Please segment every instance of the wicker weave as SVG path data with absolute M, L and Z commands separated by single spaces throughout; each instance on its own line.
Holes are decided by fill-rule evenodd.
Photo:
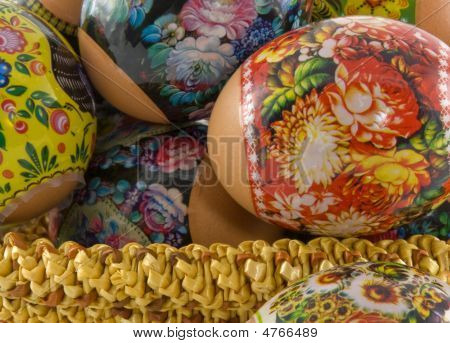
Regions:
M 39 218 L 34 219 L 24 224 L 20 225 L 0 226 L 0 241 L 3 241 L 5 235 L 9 232 L 16 232 L 21 234 L 22 239 L 31 244 L 35 240 L 41 238 L 49 238 L 49 217 L 50 216 L 46 215 Z
M 73 242 L 64 243 L 58 250 L 48 239 L 38 239 L 31 243 L 27 242 L 25 236 L 18 233 L 7 233 L 4 238 L 4 244 L 0 246 L 0 321 L 17 322 L 244 322 L 262 304 L 288 285 L 301 277 L 337 265 L 359 261 L 395 261 L 419 268 L 450 283 L 449 262 L 450 245 L 431 236 L 414 236 L 409 239 L 395 241 L 387 240 L 374 244 L 366 240 L 356 239 L 339 240 L 331 238 L 318 238 L 306 244 L 298 241 L 285 239 L 270 245 L 262 241 L 243 242 L 238 248 L 215 243 L 209 249 L 195 244 L 179 249 L 155 243 L 145 248 L 138 244 L 129 244 L 119 251 L 105 245 L 97 245 L 87 249 Z

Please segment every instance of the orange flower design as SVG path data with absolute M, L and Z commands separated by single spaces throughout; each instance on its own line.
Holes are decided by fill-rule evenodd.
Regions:
M 391 318 L 382 316 L 381 314 L 376 312 L 366 313 L 362 311 L 357 311 L 350 316 L 344 321 L 347 323 L 398 323 L 398 321 Z
M 372 213 L 376 213 L 383 210 L 390 214 L 396 209 L 405 207 L 410 205 L 422 188 L 428 186 L 431 181 L 429 173 L 427 169 L 429 165 L 424 156 L 412 150 L 403 150 L 397 151 L 393 149 L 389 151 L 379 151 L 375 154 L 376 148 L 371 151 L 361 149 L 357 151 L 364 145 L 354 146 L 351 152 L 352 159 L 356 161 L 347 168 L 346 172 L 353 175 L 343 188 L 344 195 L 351 197 L 353 202 L 357 202 L 357 206 L 363 210 Z
M 294 54 L 300 49 L 300 44 L 299 37 L 304 33 L 302 29 L 297 31 L 293 31 L 286 34 L 278 39 L 271 42 L 256 55 L 255 61 L 258 63 L 264 62 L 273 63 L 277 63 Z
M 379 284 L 373 283 L 375 284 L 363 285 L 362 292 L 365 297 L 376 303 L 392 303 L 396 304 L 399 300 L 399 296 L 391 287 L 387 287 L 383 284 Z
M 327 285 L 325 284 L 335 283 L 341 280 L 343 276 L 343 274 L 334 272 L 330 272 L 322 275 L 318 278 L 318 283 Z
M 360 142 L 371 142 L 379 148 L 391 148 L 396 145 L 397 137 L 407 138 L 420 129 L 421 124 L 418 118 L 419 107 L 415 95 L 400 73 L 390 65 L 370 57 L 352 61 L 344 61 L 337 68 L 335 79 L 335 83 L 325 88 L 325 92 L 328 96 L 332 110 L 341 125 L 350 126 L 352 135 Z

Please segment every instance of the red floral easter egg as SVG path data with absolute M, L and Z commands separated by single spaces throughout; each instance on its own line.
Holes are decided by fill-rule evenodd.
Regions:
M 213 112 L 209 133 L 211 157 L 216 165 L 219 179 L 239 203 L 261 218 L 290 229 L 321 235 L 350 236 L 381 233 L 421 216 L 449 199 L 450 182 L 448 161 L 450 125 L 449 61 L 450 49 L 446 44 L 424 31 L 404 23 L 388 19 L 367 17 L 348 17 L 323 21 L 283 35 L 256 52 L 226 86 Z M 244 154 L 233 148 L 225 148 L 223 137 L 242 136 Z M 234 168 L 229 175 L 227 164 L 241 156 L 243 168 Z M 242 183 L 242 169 L 247 174 L 249 183 Z

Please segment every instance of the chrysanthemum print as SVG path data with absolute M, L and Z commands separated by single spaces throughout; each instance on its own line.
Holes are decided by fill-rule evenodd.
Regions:
M 408 323 L 428 322 L 435 323 L 450 322 L 450 287 L 445 283 L 434 277 L 426 275 L 412 268 L 403 265 L 392 263 L 376 262 L 378 263 L 359 263 L 339 267 L 314 274 L 294 284 L 282 292 L 267 303 L 251 318 L 250 322 L 279 323 L 321 323 L 325 322 L 344 323 Z
M 449 154 L 450 105 L 449 98 L 449 47 L 428 33 L 403 23 L 383 18 L 361 17 L 351 17 L 327 20 L 281 36 L 255 53 L 242 67 L 242 122 L 248 159 L 248 171 L 256 213 L 261 217 L 274 223 L 298 231 L 305 230 L 316 235 L 350 236 L 378 234 L 410 222 L 442 204 L 448 199 L 450 187 L 448 158 Z

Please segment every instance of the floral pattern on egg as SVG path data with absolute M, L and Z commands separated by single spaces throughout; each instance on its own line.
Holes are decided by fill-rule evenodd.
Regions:
M 425 274 L 407 266 L 398 264 L 381 262 L 373 263 L 361 263 L 336 267 L 332 269 L 313 274 L 289 287 L 267 303 L 251 318 L 250 322 L 279 323 L 410 323 L 450 323 L 450 288 L 447 284 L 436 278 Z
M 258 51 L 242 66 L 242 122 L 249 165 L 249 174 L 256 213 L 261 217 L 281 226 L 295 230 L 303 230 L 316 235 L 350 236 L 379 234 L 412 221 L 444 203 L 449 197 L 450 186 L 448 156 L 450 119 L 449 114 L 448 63 L 449 47 L 426 32 L 400 22 L 382 18 L 350 17 L 327 20 L 281 36 Z
M 279 0 L 275 1 L 257 0 L 228 1 L 220 0 L 176 0 L 164 1 L 142 0 L 126 0 L 114 2 L 107 0 L 89 0 L 85 2 L 81 28 L 99 44 L 114 61 L 160 108 L 170 121 L 179 121 L 205 118 L 209 116 L 214 102 L 225 83 L 244 60 L 264 44 L 290 29 L 303 25 L 309 20 L 310 6 L 306 9 L 305 4 L 311 0 Z
M 67 42 L 52 28 L 42 20 L 31 13 L 10 3 L 0 3 L 0 167 L 0 221 L 6 218 L 9 212 L 14 206 L 14 201 L 38 186 L 50 181 L 54 178 L 68 173 L 80 175 L 80 179 L 86 168 L 92 153 L 96 129 L 96 120 L 93 115 L 95 107 L 90 87 L 79 60 Z

